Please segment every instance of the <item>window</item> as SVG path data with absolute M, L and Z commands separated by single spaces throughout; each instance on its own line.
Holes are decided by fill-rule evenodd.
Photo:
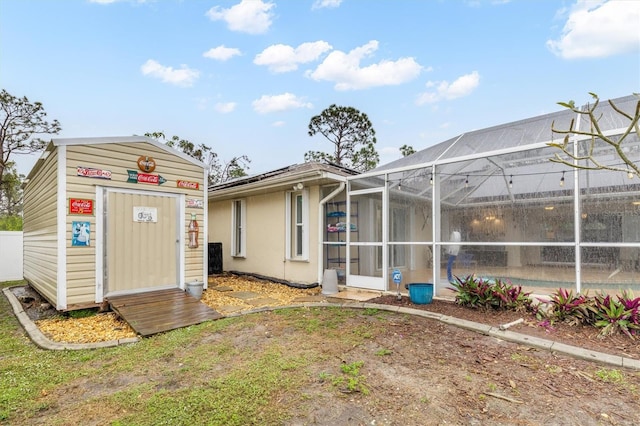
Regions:
M 309 243 L 308 228 L 309 217 L 308 194 L 307 190 L 287 193 L 286 211 L 287 217 L 287 251 L 289 259 L 302 260 L 308 260 Z
M 235 257 L 246 257 L 246 207 L 245 200 L 234 200 L 232 203 L 232 228 L 231 255 Z

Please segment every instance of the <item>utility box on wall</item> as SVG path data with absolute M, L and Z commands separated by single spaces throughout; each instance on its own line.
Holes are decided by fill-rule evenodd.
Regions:
M 222 243 L 218 242 L 214 243 L 208 243 L 208 275 L 221 274 L 223 271 L 223 262 Z

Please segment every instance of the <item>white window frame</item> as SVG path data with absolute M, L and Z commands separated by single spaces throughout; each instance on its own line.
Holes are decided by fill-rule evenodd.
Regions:
M 235 200 L 232 200 L 231 229 L 231 257 L 246 257 L 246 200 L 242 199 Z
M 286 195 L 286 248 L 287 260 L 304 261 L 309 261 L 309 193 L 307 188 L 300 191 L 288 191 Z M 293 219 L 297 217 L 297 204 L 295 201 L 300 195 L 302 198 L 302 207 L 301 218 L 302 222 L 298 223 Z M 301 232 L 301 247 L 298 247 L 297 243 L 296 232 Z M 298 254 L 299 249 L 301 249 L 301 254 Z

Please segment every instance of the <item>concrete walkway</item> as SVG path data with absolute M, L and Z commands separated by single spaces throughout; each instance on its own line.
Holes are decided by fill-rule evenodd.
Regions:
M 247 311 L 231 313 L 224 317 L 230 317 L 288 308 L 309 307 L 337 307 L 367 309 L 375 309 L 429 318 L 495 338 L 561 354 L 580 359 L 618 367 L 640 370 L 640 360 L 616 356 L 567 345 L 510 331 L 487 325 L 422 310 L 381 304 L 366 303 L 366 300 L 379 296 L 379 292 L 374 293 L 365 291 L 343 291 L 333 295 L 304 296 L 297 299 L 293 304 L 286 306 L 265 306 Z M 74 350 L 111 347 L 138 342 L 140 338 L 131 338 L 105 342 L 84 344 L 61 343 L 52 341 L 46 338 L 24 311 L 21 304 L 10 289 L 6 288 L 2 290 L 12 306 L 19 321 L 33 342 L 38 346 L 44 349 L 57 350 Z

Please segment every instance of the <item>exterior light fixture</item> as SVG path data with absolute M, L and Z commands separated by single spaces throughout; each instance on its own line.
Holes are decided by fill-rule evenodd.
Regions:
M 512 188 L 513 186 L 513 180 L 512 182 L 513 175 L 511 175 L 510 178 L 509 184 L 509 188 Z
M 294 191 L 299 191 L 303 189 L 304 188 L 304 184 L 300 182 L 292 186 Z
M 430 178 L 429 182 L 431 186 L 432 185 L 434 184 L 433 179 L 433 173 L 430 174 Z
M 465 187 L 468 187 L 469 183 L 469 179 L 468 181 L 469 176 L 467 174 L 465 182 Z
M 560 180 L 560 186 L 564 186 L 565 179 L 564 175 L 565 173 L 563 170 L 562 175 L 562 176 Z

